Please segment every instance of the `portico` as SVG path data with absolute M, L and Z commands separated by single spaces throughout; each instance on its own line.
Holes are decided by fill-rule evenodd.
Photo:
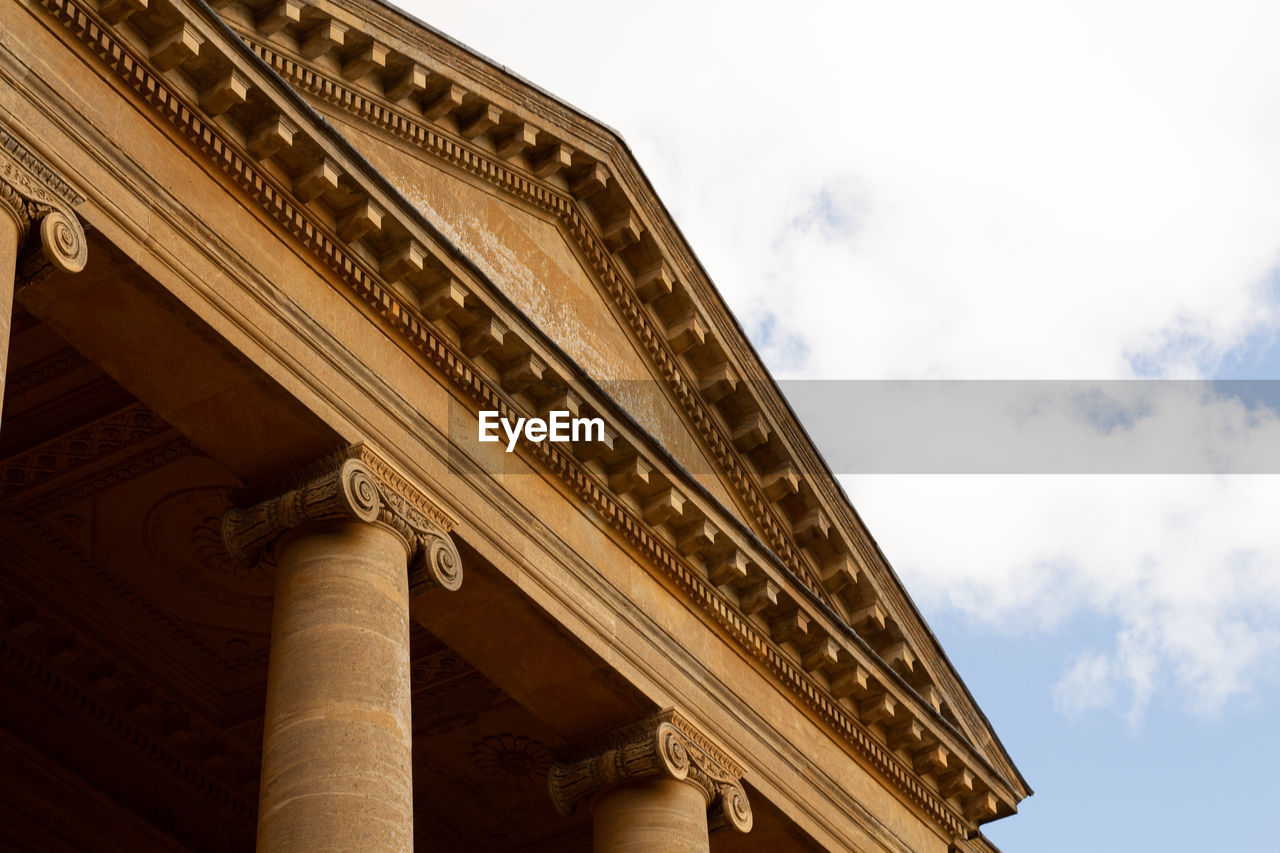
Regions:
M 7 833 L 45 849 L 190 850 L 889 850 L 988 850 L 980 824 L 1011 813 L 1029 790 L 683 243 L 610 131 L 378 4 L 159 0 L 0 0 L 6 37 L 0 47 L 0 328 L 6 340 L 0 434 L 0 770 Z M 479 442 L 482 412 L 509 420 L 600 424 L 577 439 Z

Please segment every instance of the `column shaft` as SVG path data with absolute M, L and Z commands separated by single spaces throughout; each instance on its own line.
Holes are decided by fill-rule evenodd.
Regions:
M 0 211 L 0 425 L 2 425 L 4 392 L 6 385 L 8 359 L 15 281 L 16 262 L 19 250 L 19 242 L 22 235 L 15 218 Z
M 346 521 L 304 528 L 292 534 L 279 551 L 268 681 L 257 848 L 268 853 L 315 853 L 359 850 L 374 853 L 412 850 L 412 753 L 407 562 L 405 541 L 381 524 Z
M 649 853 L 654 850 L 669 853 L 709 853 L 709 837 L 705 793 L 688 782 L 666 778 L 648 778 L 620 785 L 602 794 L 595 808 L 593 818 L 593 850 L 597 853 Z

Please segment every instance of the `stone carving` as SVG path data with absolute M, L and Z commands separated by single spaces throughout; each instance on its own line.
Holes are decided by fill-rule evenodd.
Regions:
M 411 665 L 411 677 L 412 691 L 416 693 L 428 691 L 441 684 L 474 671 L 463 658 L 451 649 L 445 648 L 426 656 L 414 659 Z
M 231 508 L 222 517 L 222 540 L 230 556 L 247 565 L 255 565 L 275 542 L 288 531 L 310 524 L 329 521 L 350 520 L 381 523 L 400 534 L 410 551 L 409 572 L 410 590 L 414 593 L 435 587 L 456 591 L 462 583 L 462 566 L 458 551 L 448 532 L 453 523 L 436 505 L 366 446 L 359 445 L 340 452 L 298 473 L 297 486 L 247 508 Z
M 14 136 L 0 126 L 0 206 L 14 218 L 19 230 L 19 245 L 24 244 L 34 228 L 38 231 L 44 258 L 52 268 L 74 273 L 83 269 L 87 260 L 87 242 L 84 230 L 71 208 L 85 200 Z M 24 262 L 24 270 L 30 265 Z
M 717 746 L 677 711 L 668 709 L 640 722 L 616 731 L 585 749 L 587 756 L 574 761 L 553 763 L 548 772 L 549 791 L 557 810 L 569 817 L 579 806 L 615 785 L 628 780 L 650 778 L 668 778 L 689 782 L 703 791 L 709 810 L 708 819 L 711 830 L 726 825 L 744 833 L 752 829 L 752 813 L 741 779 L 744 771 Z
M 143 678 L 122 659 L 97 646 L 93 639 L 5 582 L 0 585 L 0 609 L 10 615 L 0 627 L 0 671 L 21 695 L 39 696 L 46 705 L 75 720 L 87 730 L 162 768 L 172 783 L 183 787 L 235 825 L 252 826 L 255 805 L 227 778 L 251 774 L 258 757 L 235 738 L 222 738 L 220 752 L 183 750 L 178 746 L 184 741 L 208 743 L 219 738 L 219 727 L 195 713 L 173 713 L 181 704 Z
M 127 447 L 138 444 L 171 429 L 167 423 L 140 403 L 134 403 L 74 431 L 41 444 L 0 464 L 0 497 L 6 497 L 62 475 L 75 468 L 101 460 Z
M 487 737 L 473 745 L 471 756 L 477 768 L 486 776 L 502 784 L 512 787 L 524 787 L 532 785 L 535 778 L 546 774 L 551 761 L 550 753 L 540 741 L 524 736 L 505 733 L 499 735 Z
M 221 519 L 228 502 L 228 489 L 220 487 L 197 487 L 178 491 L 161 498 L 147 513 L 144 524 L 148 549 L 159 565 L 164 566 L 179 583 L 209 600 L 246 610 L 271 611 L 273 580 L 258 563 L 250 565 L 230 558 L 222 544 Z
M 6 394 L 21 394 L 86 367 L 90 363 L 81 353 L 69 346 L 19 370 L 10 370 L 6 385 Z

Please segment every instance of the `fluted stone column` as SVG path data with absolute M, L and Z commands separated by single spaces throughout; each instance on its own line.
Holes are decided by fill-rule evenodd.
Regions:
M 38 232 L 45 262 L 49 267 L 75 273 L 83 269 L 87 258 L 87 244 L 83 230 L 71 208 L 84 200 L 74 190 L 4 127 L 0 125 L 0 208 L 6 215 L 0 214 L 0 408 L 3 402 L 16 275 L 20 257 L 33 231 Z
M 744 771 L 718 746 L 677 711 L 668 710 L 571 751 L 574 759 L 554 764 L 548 773 L 549 792 L 559 812 L 570 816 L 584 803 L 593 814 L 593 849 L 598 853 L 637 853 L 660 850 L 672 853 L 708 853 L 709 833 L 725 824 L 741 832 L 749 832 L 753 820 L 741 779 Z
M 228 511 L 222 525 L 229 553 L 250 563 L 271 549 L 276 558 L 276 583 L 264 733 L 257 850 L 269 853 L 316 853 L 353 850 L 387 853 L 412 850 L 412 721 L 410 703 L 409 588 L 430 585 L 456 589 L 462 580 L 457 551 L 445 529 L 450 523 L 440 510 L 368 449 L 357 446 L 302 473 L 300 486 L 249 508 Z

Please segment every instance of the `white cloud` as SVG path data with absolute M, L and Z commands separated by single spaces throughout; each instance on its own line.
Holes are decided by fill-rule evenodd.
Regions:
M 728 4 L 659 1 L 627 6 L 565 0 L 551 13 L 526 3 L 408 4 L 411 11 L 620 129 L 746 328 L 758 330 L 763 353 L 776 372 L 808 377 L 1104 378 L 1130 375 L 1134 358 L 1160 375 L 1202 375 L 1251 337 L 1272 332 L 1280 319 L 1268 282 L 1280 257 L 1280 77 L 1274 50 L 1280 6 L 1270 2 L 1057 2 Z M 1120 626 L 1068 665 L 1055 697 L 1064 712 L 1120 703 L 1134 714 L 1163 689 L 1183 689 L 1208 711 L 1246 690 L 1257 667 L 1275 663 L 1280 594 L 1273 520 L 1280 487 L 1273 478 L 1102 478 L 1098 479 L 864 479 L 851 492 L 916 596 L 936 595 L 977 619 L 1033 630 L 1088 612 Z
M 1280 477 L 1081 476 L 1077 477 L 844 477 L 845 486 L 913 595 L 925 605 L 960 609 L 972 622 L 1013 634 L 1054 632 L 1077 617 L 1115 626 L 1114 633 L 1099 635 L 1069 663 L 1054 692 L 1057 707 L 1070 714 L 1115 704 L 1136 719 L 1155 695 L 1164 693 L 1196 713 L 1215 714 L 1229 701 L 1253 696 L 1259 683 L 1275 681 L 1280 647 L 1280 542 L 1275 535 L 1274 508 L 1280 504 Z
M 1032 4 L 991 0 L 969 4 L 797 3 L 790 6 L 672 2 L 616 7 L 568 1 L 549 22 L 541 9 L 512 5 L 510 24 L 494 29 L 492 4 L 424 9 L 434 22 L 621 129 L 735 309 L 751 324 L 769 315 L 809 344 L 807 361 L 767 351 L 777 368 L 824 376 L 1109 377 L 1127 374 L 1129 356 L 1159 350 L 1167 372 L 1202 370 L 1275 314 L 1262 285 L 1280 255 L 1280 66 L 1273 59 L 1280 7 L 1273 3 L 1065 2 Z M 825 196 L 858 213 L 852 233 L 834 234 L 805 215 Z M 1163 350 L 1171 339 L 1189 344 L 1185 356 Z
M 1085 653 L 1078 658 L 1054 688 L 1055 705 L 1068 716 L 1075 717 L 1087 711 L 1108 707 L 1116 701 L 1116 691 L 1113 662 L 1107 657 L 1092 653 Z

